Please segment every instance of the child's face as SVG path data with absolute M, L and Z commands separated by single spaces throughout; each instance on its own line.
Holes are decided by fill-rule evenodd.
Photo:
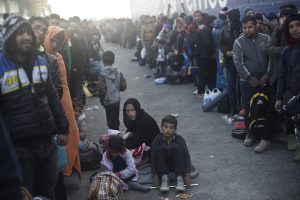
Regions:
M 175 125 L 170 123 L 164 122 L 161 128 L 162 130 L 162 134 L 168 139 L 170 138 L 174 135 L 176 130 L 176 126 Z

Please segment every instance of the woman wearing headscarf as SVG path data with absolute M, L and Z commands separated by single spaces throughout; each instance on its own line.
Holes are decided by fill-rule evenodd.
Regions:
M 73 168 L 74 168 L 80 177 L 81 172 L 80 161 L 78 149 L 79 139 L 79 132 L 75 118 L 72 102 L 67 82 L 66 70 L 64 62 L 62 56 L 58 52 L 63 46 L 67 38 L 65 30 L 59 27 L 55 26 L 48 26 L 48 32 L 45 38 L 44 45 L 46 51 L 55 56 L 57 60 L 59 67 L 60 73 L 60 77 L 63 88 L 63 95 L 61 99 L 61 103 L 69 121 L 70 125 L 69 131 L 68 142 L 66 146 L 67 164 L 64 169 L 63 174 L 66 176 L 71 176 Z
M 134 149 L 138 147 L 144 143 L 148 146 L 151 146 L 152 142 L 156 135 L 160 133 L 160 130 L 155 120 L 147 113 L 142 109 L 140 104 L 138 100 L 133 98 L 129 98 L 124 104 L 123 111 L 123 115 L 124 123 L 127 129 L 126 133 L 127 132 L 130 132 L 129 136 L 125 141 L 126 148 L 130 149 Z

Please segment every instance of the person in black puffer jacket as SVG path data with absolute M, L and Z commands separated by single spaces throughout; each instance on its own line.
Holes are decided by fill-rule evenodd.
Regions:
M 54 140 L 54 133 L 58 134 L 57 140 L 58 144 L 63 145 L 67 143 L 67 135 L 69 127 L 69 123 L 61 106 L 57 92 L 54 86 L 45 60 L 41 57 L 37 55 L 34 47 L 35 43 L 35 37 L 32 29 L 28 21 L 18 16 L 10 15 L 4 23 L 4 52 L 0 56 L 0 111 L 2 112 L 10 132 L 11 136 L 21 168 L 21 173 L 23 177 L 23 184 L 30 192 L 34 196 L 44 196 L 51 199 L 54 199 L 54 187 L 56 183 L 57 171 L 56 172 L 57 158 L 56 146 Z

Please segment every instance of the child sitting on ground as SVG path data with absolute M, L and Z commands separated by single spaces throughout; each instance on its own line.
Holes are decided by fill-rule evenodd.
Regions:
M 184 191 L 185 187 L 183 177 L 184 177 L 186 186 L 190 186 L 190 157 L 188 149 L 185 141 L 183 137 L 175 133 L 177 128 L 177 120 L 175 116 L 168 115 L 163 118 L 161 126 L 162 133 L 156 136 L 152 143 L 151 150 L 151 164 L 152 172 L 154 176 L 154 186 L 159 187 L 159 180 L 161 180 L 160 186 L 160 190 L 164 192 L 169 190 L 169 178 L 168 176 L 169 172 L 175 172 L 177 179 L 176 191 Z
M 120 178 L 125 181 L 136 181 L 138 178 L 136 166 L 133 158 L 131 152 L 127 149 L 125 148 L 125 144 L 124 140 L 121 136 L 117 135 L 110 135 L 108 142 L 107 148 L 103 155 L 101 163 L 107 170 L 113 172 Z

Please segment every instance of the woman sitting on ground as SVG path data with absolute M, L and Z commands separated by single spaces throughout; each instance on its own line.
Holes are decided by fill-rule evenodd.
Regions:
M 130 149 L 134 149 L 140 146 L 144 143 L 148 146 L 150 147 L 155 136 L 160 133 L 160 130 L 155 120 L 141 108 L 140 104 L 138 100 L 133 98 L 129 98 L 124 104 L 123 111 L 123 115 L 124 123 L 127 129 L 126 133 L 129 133 L 129 135 L 125 140 L 125 142 L 126 148 Z

